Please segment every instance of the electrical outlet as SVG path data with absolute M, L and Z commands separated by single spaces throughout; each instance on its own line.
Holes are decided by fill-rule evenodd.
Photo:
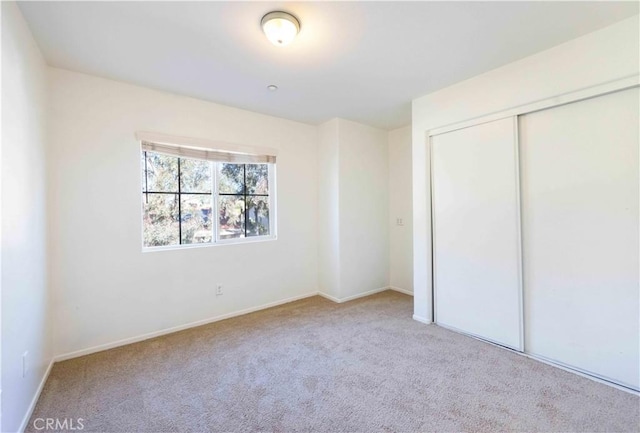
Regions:
M 399 226 L 404 226 L 403 218 L 397 217 L 396 221 L 396 225 Z
M 25 378 L 28 372 L 28 365 L 27 361 L 28 355 L 28 351 L 27 351 L 23 353 L 22 358 L 22 377 Z
M 221 284 L 218 284 L 216 288 L 216 296 L 219 296 L 223 294 L 223 288 Z

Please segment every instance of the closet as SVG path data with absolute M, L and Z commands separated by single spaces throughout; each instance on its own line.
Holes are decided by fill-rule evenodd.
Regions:
M 438 324 L 524 352 L 534 357 L 564 366 L 637 390 L 640 386 L 640 252 L 639 93 L 637 86 L 526 112 L 430 134 L 433 250 L 434 318 Z

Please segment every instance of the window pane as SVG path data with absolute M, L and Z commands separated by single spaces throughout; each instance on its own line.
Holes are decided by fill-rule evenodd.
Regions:
M 247 210 L 246 214 L 247 224 L 247 236 L 262 236 L 269 235 L 269 202 L 268 197 L 252 196 L 254 197 L 247 197 Z
M 246 182 L 247 194 L 268 194 L 268 164 L 246 164 Z
M 223 239 L 240 238 L 245 237 L 244 228 L 244 200 L 243 196 L 220 196 L 219 198 L 219 238 Z
M 212 195 L 203 195 L 181 194 L 182 244 L 207 243 L 212 241 L 212 213 Z
M 179 244 L 178 206 L 175 194 L 142 194 L 143 205 L 144 209 L 143 224 L 144 236 L 144 247 L 174 245 Z
M 211 164 L 209 161 L 180 158 L 180 164 L 181 193 L 192 193 L 196 192 L 207 193 L 211 193 L 212 184 L 211 179 Z
M 242 194 L 244 191 L 244 164 L 237 164 L 219 163 L 218 166 L 220 171 L 219 182 L 219 193 L 238 194 Z
M 152 152 L 147 152 L 147 185 L 148 191 L 161 192 L 178 192 L 178 171 L 177 167 L 178 157 L 164 155 Z

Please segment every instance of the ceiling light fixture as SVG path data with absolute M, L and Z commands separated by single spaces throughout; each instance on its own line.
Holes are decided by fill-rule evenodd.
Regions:
M 278 86 L 271 84 L 272 85 L 268 85 L 267 88 L 269 91 L 274 92 L 278 90 Z
M 290 14 L 282 11 L 274 11 L 264 15 L 261 21 L 261 25 L 264 32 L 268 39 L 276 46 L 285 46 L 292 42 L 300 30 L 300 23 L 297 18 Z

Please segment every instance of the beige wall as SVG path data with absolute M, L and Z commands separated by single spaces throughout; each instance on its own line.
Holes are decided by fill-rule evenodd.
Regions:
M 317 128 L 313 126 L 64 70 L 51 69 L 51 164 L 49 217 L 54 228 L 49 252 L 52 270 L 51 282 L 55 295 L 55 345 L 57 354 L 69 354 L 184 325 L 317 292 Z M 134 137 L 136 130 L 278 148 L 277 185 L 278 240 L 272 241 L 147 252 L 141 252 L 140 145 Z M 215 296 L 216 284 L 223 284 L 224 295 Z
M 411 129 L 410 125 L 389 132 L 388 136 L 389 180 L 389 272 L 390 286 L 413 293 L 412 229 L 413 225 L 412 204 Z M 398 224 L 398 219 L 402 220 L 402 226 Z
M 389 286 L 389 234 L 387 221 L 388 209 L 388 152 L 387 131 L 343 119 L 339 119 L 338 129 L 339 141 L 339 178 L 340 190 L 339 199 L 340 215 L 340 298 L 346 298 Z
M 389 284 L 389 231 L 387 222 L 388 196 L 388 139 L 386 131 L 343 119 L 333 119 L 319 126 L 318 160 L 319 164 L 319 218 L 320 222 L 319 263 L 320 291 L 334 300 L 341 301 L 386 288 Z
M 335 297 L 339 297 L 340 253 L 340 248 L 339 230 L 340 226 L 339 209 L 339 160 L 338 119 L 333 119 L 318 126 L 318 189 L 319 247 L 318 258 L 319 290 L 324 294 Z
M 2 255 L 1 259 L 2 321 L 2 431 L 17 431 L 23 424 L 52 358 L 52 343 L 46 254 L 47 232 L 46 195 L 47 95 L 47 67 L 27 25 L 14 2 L 2 2 L 2 150 L 1 179 Z M 26 351 L 26 371 L 23 378 L 23 355 Z

